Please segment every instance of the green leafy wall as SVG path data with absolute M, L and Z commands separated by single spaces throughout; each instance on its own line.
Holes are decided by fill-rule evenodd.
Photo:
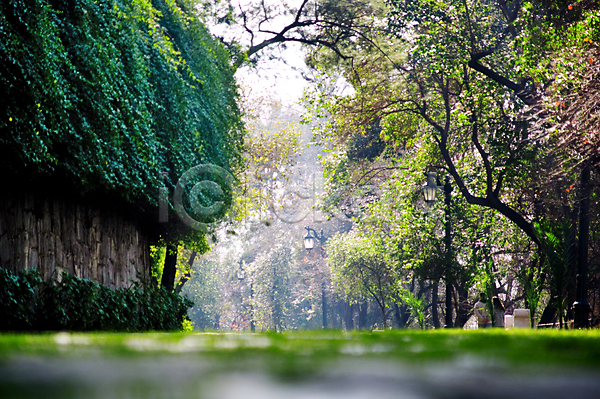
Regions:
M 222 45 L 211 36 L 188 1 L 155 0 L 4 0 L 0 4 L 0 166 L 5 177 L 15 177 L 32 188 L 75 193 L 79 196 L 116 198 L 130 204 L 140 205 L 145 209 L 153 209 L 157 203 L 161 171 L 169 171 L 168 185 L 173 185 L 185 170 L 200 163 L 212 163 L 230 170 L 239 164 L 244 133 L 236 101 L 237 93 L 229 55 Z

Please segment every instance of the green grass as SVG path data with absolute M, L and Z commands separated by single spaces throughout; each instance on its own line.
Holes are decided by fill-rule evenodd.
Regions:
M 471 331 L 453 330 L 421 331 L 406 330 L 379 332 L 308 331 L 277 333 L 88 333 L 0 334 L 0 399 L 31 399 L 170 398 L 239 398 L 250 392 L 250 397 L 284 397 L 283 391 L 297 398 L 309 398 L 322 388 L 324 397 L 339 398 L 353 394 L 356 389 L 363 394 L 372 390 L 376 381 L 378 391 L 385 397 L 396 397 L 398 388 L 409 397 L 476 397 L 470 389 L 474 378 L 491 383 L 498 389 L 510 390 L 508 397 L 519 397 L 522 388 L 551 395 L 560 390 L 558 397 L 591 398 L 600 386 L 600 331 L 500 330 Z M 572 389 L 580 389 L 579 396 L 569 396 Z M 452 396 L 446 396 L 448 386 L 455 390 Z
M 0 334 L 0 362 L 6 362 L 17 356 L 31 356 L 64 358 L 108 357 L 144 358 L 150 356 L 195 356 L 210 360 L 215 367 L 243 369 L 260 367 L 282 377 L 297 377 L 317 371 L 331 362 L 347 359 L 371 359 L 401 362 L 411 364 L 450 363 L 472 358 L 485 364 L 508 369 L 523 368 L 584 368 L 600 371 L 600 330 L 578 331 L 534 330 L 516 329 L 507 331 L 501 330 L 470 331 L 454 330 L 420 331 L 409 330 L 378 332 L 303 331 L 299 332 L 249 334 L 244 333 L 165 333 L 125 334 L 100 333 L 84 334 Z

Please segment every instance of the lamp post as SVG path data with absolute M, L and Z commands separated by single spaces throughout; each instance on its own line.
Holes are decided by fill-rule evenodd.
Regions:
M 324 257 L 323 246 L 326 240 L 323 233 L 323 228 L 320 232 L 320 237 L 314 229 L 313 229 L 306 225 L 307 234 L 304 236 L 303 241 L 305 249 L 310 251 L 315 247 L 316 241 L 319 241 L 319 252 L 322 258 Z M 325 281 L 322 281 L 322 305 L 323 327 L 324 329 L 328 328 L 327 317 L 327 302 L 325 286 Z M 314 233 L 314 236 L 311 234 Z
M 452 299 L 452 294 L 453 290 L 451 278 L 451 264 L 452 260 L 451 243 L 452 245 L 450 214 L 451 196 L 452 188 L 449 176 L 445 177 L 445 184 L 441 186 L 435 172 L 427 172 L 427 183 L 424 185 L 423 190 L 425 201 L 429 204 L 434 203 L 437 190 L 443 190 L 445 202 L 445 270 L 444 270 L 446 285 L 445 312 L 445 328 L 453 328 L 452 314 L 453 312 Z
M 243 262 L 244 261 L 240 260 L 239 265 L 239 267 L 237 271 L 237 276 L 238 280 L 243 281 L 245 278 L 245 272 L 243 268 Z
M 253 303 L 252 305 L 253 297 L 253 283 L 254 282 L 250 281 L 250 295 L 251 299 L 250 306 L 250 326 L 251 332 L 255 332 L 254 316 L 253 309 Z M 239 264 L 240 264 L 239 268 L 237 271 L 237 277 L 239 281 L 243 281 L 245 278 L 246 274 L 243 267 L 243 260 L 240 260 Z

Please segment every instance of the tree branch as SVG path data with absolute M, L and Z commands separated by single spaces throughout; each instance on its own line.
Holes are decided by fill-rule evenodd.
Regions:
M 440 138 L 437 143 L 445 163 L 459 190 L 468 203 L 487 207 L 498 211 L 516 224 L 536 245 L 541 246 L 541 242 L 537 233 L 530 222 L 529 222 L 520 214 L 499 199 L 496 191 L 491 189 L 493 185 L 491 166 L 486 167 L 487 181 L 486 197 L 477 197 L 471 194 L 462 178 L 458 172 L 450 155 L 447 145 L 447 140 L 449 132 L 449 127 L 447 123 L 445 129 L 430 117 L 430 115 L 424 113 L 420 115 L 440 133 Z M 448 112 L 449 106 L 449 97 L 447 93 L 443 97 L 445 103 L 446 117 L 450 116 Z M 485 152 L 479 143 L 479 150 L 483 156 Z M 447 90 L 447 84 L 440 89 Z M 478 139 L 475 145 L 478 146 Z
M 524 89 L 523 86 L 513 82 L 485 66 L 479 63 L 480 59 L 488 55 L 492 54 L 495 50 L 486 50 L 486 51 L 474 54 L 473 54 L 468 62 L 469 67 L 483 74 L 498 83 L 512 90 L 525 104 L 530 106 L 537 105 L 539 101 L 539 97 Z
M 303 0 L 298 9 L 294 11 L 294 21 L 278 31 L 274 31 L 267 29 L 262 29 L 263 24 L 273 18 L 263 1 L 261 11 L 264 15 L 258 26 L 258 32 L 269 34 L 273 36 L 257 44 L 254 43 L 255 33 L 248 26 L 246 13 L 242 11 L 242 16 L 244 20 L 244 29 L 251 35 L 251 46 L 246 52 L 247 58 L 271 45 L 286 42 L 296 42 L 314 46 L 319 45 L 330 49 L 343 60 L 353 59 L 353 56 L 345 55 L 338 46 L 341 40 L 350 36 L 356 36 L 368 43 L 388 58 L 387 53 L 378 47 L 376 43 L 369 38 L 368 32 L 372 32 L 376 28 L 371 24 L 357 22 L 363 17 L 371 16 L 369 9 L 337 9 L 334 3 L 328 5 L 316 4 L 314 12 L 306 10 L 310 0 Z M 300 28 L 316 27 L 317 34 L 313 34 Z M 295 30 L 298 32 L 298 36 L 287 36 Z M 240 66 L 244 59 L 238 59 L 236 66 Z
M 492 190 L 493 184 L 493 173 L 488 154 L 484 149 L 480 142 L 478 132 L 478 124 L 476 112 L 472 111 L 471 120 L 471 131 L 472 129 L 471 139 L 480 155 L 482 159 L 484 166 L 486 174 L 486 194 L 493 191 L 492 195 L 497 191 Z M 497 192 L 499 193 L 499 189 Z
M 513 37 L 517 37 L 517 34 L 513 24 L 519 13 L 521 6 L 520 0 L 513 1 L 514 6 L 512 12 L 509 8 L 505 0 L 498 0 L 498 4 L 501 9 L 506 20 L 508 26 L 507 28 Z

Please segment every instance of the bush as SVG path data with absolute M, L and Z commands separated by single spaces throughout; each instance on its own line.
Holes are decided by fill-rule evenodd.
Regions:
M 21 271 L 17 275 L 0 268 L 0 330 L 40 330 L 103 331 L 143 331 L 154 330 L 165 331 L 182 330 L 185 321 L 189 321 L 186 310 L 194 305 L 191 301 L 176 294 L 148 285 L 144 287 L 137 282 L 133 282 L 131 287 L 119 289 L 112 289 L 89 280 L 76 277 L 63 272 L 60 280 L 54 279 L 42 281 L 37 271 Z

